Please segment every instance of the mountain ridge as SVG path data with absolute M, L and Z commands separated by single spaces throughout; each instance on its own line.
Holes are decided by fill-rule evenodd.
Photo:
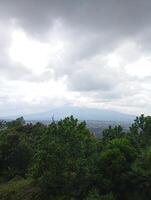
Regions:
M 123 113 L 111 110 L 104 109 L 90 108 L 83 107 L 67 106 L 63 106 L 51 110 L 49 111 L 36 113 L 25 115 L 22 116 L 26 119 L 24 120 L 40 120 L 38 121 L 45 120 L 53 120 L 51 119 L 57 120 L 73 115 L 74 117 L 79 119 L 80 120 L 90 120 L 109 121 L 130 121 L 134 120 L 135 116 L 133 115 Z M 12 116 L 8 117 L 6 117 L 4 118 L 10 119 L 20 117 L 18 116 Z

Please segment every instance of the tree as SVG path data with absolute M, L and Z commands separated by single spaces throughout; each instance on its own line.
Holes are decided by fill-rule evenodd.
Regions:
M 101 196 L 97 190 L 94 190 L 90 191 L 86 199 L 87 200 L 115 200 L 115 199 L 112 193 L 111 193 Z
M 93 163 L 92 158 L 93 154 L 96 153 L 96 149 L 95 138 L 91 135 L 84 122 L 80 123 L 75 119 L 72 116 L 56 123 L 54 122 L 49 125 L 48 130 L 44 137 L 42 139 L 38 146 L 34 161 L 33 169 L 32 173 L 34 178 L 40 185 L 43 191 L 48 195 L 42 198 L 52 197 L 52 200 L 56 196 L 67 196 L 68 198 L 75 197 L 79 199 L 83 199 L 89 189 L 90 185 L 90 164 Z
M 126 199 L 126 194 L 128 190 L 129 186 L 129 180 L 130 182 L 129 175 L 130 171 L 131 173 L 131 166 L 135 159 L 137 155 L 137 153 L 135 149 L 126 138 L 121 138 L 119 139 L 115 139 L 109 142 L 102 152 L 100 154 L 100 164 L 99 162 L 100 173 L 102 176 L 100 179 L 100 185 L 101 193 L 105 193 L 104 194 L 108 193 L 112 191 L 119 199 Z
M 15 120 L 8 122 L 7 123 L 7 128 L 11 129 L 10 128 L 18 129 L 19 130 L 24 124 L 25 126 L 25 121 L 23 117 L 20 117 Z
M 136 117 L 135 121 L 134 122 L 131 126 L 130 129 L 130 133 L 135 135 L 137 140 L 137 138 L 138 138 L 140 145 L 146 147 L 144 146 L 148 146 L 151 145 L 151 116 L 146 116 L 146 118 L 143 114 L 139 117 Z
M 2 120 L 1 122 L 0 120 L 0 130 L 2 130 L 6 128 L 6 122 Z
M 151 146 L 144 149 L 143 149 L 141 153 L 137 158 L 132 167 L 133 167 L 133 172 L 135 175 L 134 179 L 135 189 L 135 194 L 137 194 L 138 195 L 140 199 L 151 199 L 151 189 L 150 191 L 151 185 Z M 138 192 L 141 191 L 141 193 Z
M 123 131 L 123 128 L 119 125 L 112 128 L 110 125 L 109 128 L 103 130 L 103 140 L 104 142 L 108 142 L 110 140 L 123 137 L 125 134 Z
M 6 132 L 6 130 L 4 133 L 0 135 L 0 174 L 4 179 L 8 180 L 16 176 L 17 175 L 21 176 L 25 176 L 26 173 L 31 159 L 31 150 L 26 144 L 21 141 L 19 135 L 15 133 Z

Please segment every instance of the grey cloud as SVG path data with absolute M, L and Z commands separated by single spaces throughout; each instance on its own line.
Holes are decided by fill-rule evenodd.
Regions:
M 114 87 L 117 83 L 117 79 L 115 79 L 114 74 L 106 72 L 109 71 L 104 68 L 106 67 L 100 67 L 102 69 L 98 70 L 94 69 L 92 65 L 92 67 L 91 69 L 87 69 L 81 70 L 76 72 L 70 76 L 69 77 L 69 88 L 70 88 L 77 91 L 102 91 L 100 90 L 107 91 L 113 90 Z M 99 66 L 97 67 L 99 68 Z
M 85 1 L 79 0 L 75 1 L 69 0 L 26 0 L 4 0 L 0 2 L 0 13 L 1 18 L 5 19 L 16 19 L 19 25 L 27 31 L 34 37 L 38 36 L 39 38 L 44 39 L 47 34 L 48 30 L 52 28 L 55 20 L 58 19 L 62 20 L 66 27 L 73 31 L 73 37 L 77 43 L 75 51 L 73 57 L 77 56 L 74 58 L 79 59 L 83 56 L 90 56 L 91 54 L 95 54 L 97 50 L 104 52 L 114 47 L 123 39 L 131 37 L 135 37 L 139 32 L 143 32 L 150 25 L 151 11 L 150 13 L 151 5 L 150 0 L 130 0 L 126 1 L 122 0 L 121 1 L 115 0 L 108 1 L 102 0 L 95 0 L 93 1 L 89 0 Z M 84 42 L 83 40 L 84 36 L 86 38 Z
M 84 31 L 92 31 L 92 30 L 105 33 L 104 32 L 112 35 L 112 40 L 117 39 L 121 34 L 121 37 L 125 36 L 129 36 L 135 34 L 139 31 L 145 28 L 150 22 L 151 13 L 150 12 L 151 4 L 150 0 L 130 0 L 126 1 L 122 0 L 121 1 L 115 0 L 108 1 L 102 0 L 95 0 L 93 1 L 89 0 L 85 1 L 79 0 L 75 1 L 67 0 L 26 0 L 28 1 L 20 0 L 3 0 L 0 4 L 2 17 L 9 18 L 16 18 L 19 24 L 32 33 L 37 34 L 46 32 L 50 27 L 55 19 L 61 18 L 66 24 L 75 29 L 79 29 Z
M 11 17 L 17 17 L 24 21 L 26 26 L 28 20 L 29 26 L 33 27 L 42 25 L 46 23 L 49 24 L 49 19 L 56 17 L 61 17 L 70 22 L 77 24 L 82 25 L 86 24 L 90 26 L 95 26 L 99 28 L 103 28 L 108 27 L 110 28 L 109 23 L 112 27 L 121 25 L 124 28 L 130 27 L 131 30 L 142 25 L 146 22 L 145 24 L 149 22 L 150 10 L 151 2 L 148 0 L 143 1 L 139 0 L 126 1 L 122 0 L 121 1 L 115 0 L 108 1 L 102 0 L 95 0 L 93 1 L 89 0 L 85 1 L 79 0 L 75 1 L 67 0 L 29 0 L 26 1 L 22 0 L 5 0 L 1 1 L 1 5 L 3 9 L 2 13 L 6 15 L 6 10 L 8 15 Z M 30 20 L 32 22 L 33 19 L 34 25 L 30 24 Z M 96 26 L 100 24 L 103 27 Z
M 48 71 L 45 72 L 39 75 L 37 75 L 32 72 L 24 66 L 18 63 L 12 62 L 7 57 L 7 61 L 5 57 L 5 59 L 0 59 L 0 77 L 6 80 L 16 81 L 17 80 L 25 81 L 30 82 L 43 82 L 47 81 L 51 79 L 53 79 L 52 74 Z
M 100 101 L 109 102 L 114 105 L 114 104 L 117 99 L 117 104 L 123 106 L 131 105 L 131 101 L 137 102 L 136 94 L 140 94 L 141 86 L 141 80 L 139 80 L 135 77 L 131 77 L 126 72 L 121 63 L 121 69 L 116 70 L 114 67 L 109 66 L 107 62 L 100 62 L 96 59 L 92 59 L 98 56 L 104 56 L 113 52 L 123 41 L 128 40 L 135 41 L 137 45 L 141 47 L 139 55 L 150 55 L 151 45 L 150 47 L 151 39 L 150 35 L 151 25 L 150 18 L 151 20 L 151 1 L 149 0 L 95 0 L 37 0 L 0 0 L 0 17 L 4 24 L 8 24 L 8 26 L 0 26 L 0 56 L 0 75 L 5 77 L 9 80 L 18 80 L 22 79 L 28 81 L 36 81 L 34 82 L 46 81 L 54 78 L 59 79 L 66 76 L 67 80 L 67 85 L 69 90 L 77 91 L 84 95 L 88 96 L 95 92 L 93 97 L 95 102 Z M 69 40 L 69 44 L 66 55 L 63 55 L 66 60 L 57 61 L 56 64 L 50 62 L 44 73 L 37 75 L 33 74 L 30 70 L 23 66 L 10 60 L 8 56 L 8 48 L 10 44 L 10 38 L 9 34 L 11 30 L 8 28 L 14 20 L 15 24 L 14 27 L 20 27 L 32 37 L 42 41 L 48 40 L 48 34 L 53 31 L 56 20 L 59 20 L 63 26 L 65 39 Z M 138 54 L 137 55 L 133 55 L 129 58 L 125 56 L 126 59 L 138 59 Z M 149 77 L 145 77 L 142 81 L 150 83 Z M 50 73 L 49 68 L 54 69 L 54 76 Z M 124 98 L 128 99 L 127 104 L 124 99 Z M 135 98 L 129 98 L 129 96 L 133 96 Z
M 0 49 L 0 77 L 5 79 L 12 80 L 22 80 L 26 79 L 31 76 L 33 76 L 31 72 L 32 71 L 29 71 L 26 67 L 21 65 L 21 64 L 13 62 L 5 52 L 7 50 L 4 48 L 5 49 Z

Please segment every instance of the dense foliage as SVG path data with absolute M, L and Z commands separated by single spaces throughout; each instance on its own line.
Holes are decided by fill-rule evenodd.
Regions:
M 103 131 L 102 137 L 96 137 L 94 133 L 91 133 L 87 127 L 85 122 L 80 122 L 72 116 L 56 122 L 52 122 L 48 126 L 38 122 L 37 124 L 26 123 L 22 117 L 10 122 L 0 121 L 0 199 L 9 200 L 17 199 L 36 200 L 105 200 L 151 200 L 151 117 L 142 115 L 137 117 L 127 132 L 123 131 L 121 126 L 110 127 Z M 21 194 L 15 191 L 10 190 L 9 185 L 13 188 L 19 188 Z M 9 190 L 12 195 L 9 196 Z M 17 197 L 13 196 L 17 193 Z

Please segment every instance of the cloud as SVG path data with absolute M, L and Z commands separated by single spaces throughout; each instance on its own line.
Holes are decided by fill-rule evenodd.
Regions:
M 15 18 L 19 23 L 27 29 L 38 32 L 42 30 L 46 30 L 50 24 L 51 20 L 58 18 L 61 18 L 66 21 L 69 25 L 78 26 L 86 26 L 83 28 L 91 29 L 114 30 L 119 29 L 123 32 L 129 33 L 136 32 L 149 23 L 151 1 L 147 0 L 141 1 L 140 0 L 126 1 L 110 0 L 112 1 L 94 0 L 95 1 L 88 0 L 87 2 L 79 0 L 75 1 L 65 0 L 55 0 L 57 1 L 49 0 L 43 0 L 45 1 L 35 0 L 28 1 L 20 0 L 22 1 L 17 0 L 9 1 L 11 0 L 6 0 L 1 2 L 1 8 L 3 8 L 3 12 L 0 14 L 5 17 Z
M 97 0 L 92 1 L 90 0 L 85 1 L 79 0 L 75 1 L 67 0 L 42 0 L 32 0 L 28 1 L 22 0 L 6 0 L 0 2 L 0 67 L 1 83 L 0 98 L 1 106 L 0 110 L 2 113 L 15 112 L 15 106 L 18 111 L 21 109 L 27 112 L 48 109 L 50 104 L 54 106 L 67 103 L 81 106 L 102 107 L 133 113 L 143 112 L 148 113 L 151 106 L 149 100 L 151 96 L 150 85 L 151 69 L 150 71 L 151 57 L 151 33 L 151 25 L 150 21 L 151 15 L 151 4 L 150 0 L 133 0 L 123 1 L 113 0 L 109 1 Z

